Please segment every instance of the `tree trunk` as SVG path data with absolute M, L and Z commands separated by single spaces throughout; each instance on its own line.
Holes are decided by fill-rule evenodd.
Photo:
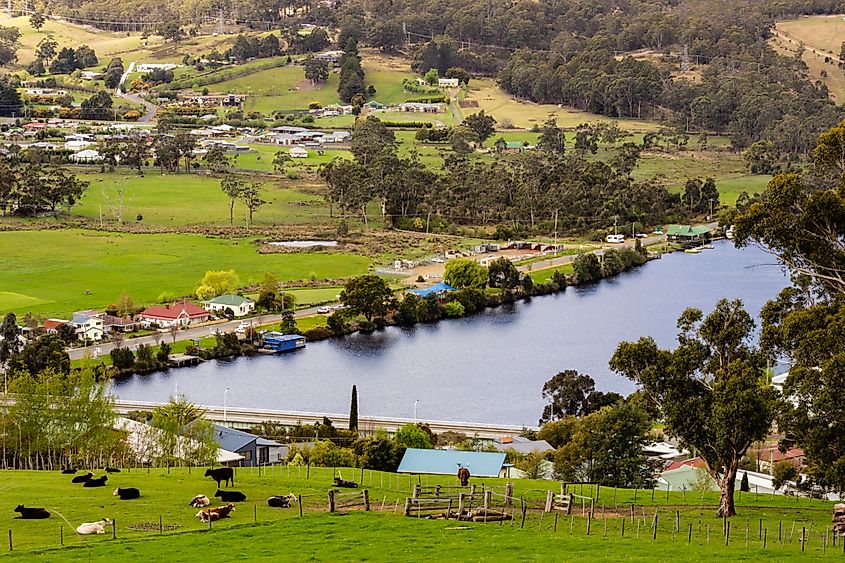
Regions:
M 731 517 L 736 515 L 734 499 L 735 484 L 738 467 L 736 461 L 726 468 L 725 475 L 718 480 L 720 489 L 720 501 L 717 513 L 717 517 Z

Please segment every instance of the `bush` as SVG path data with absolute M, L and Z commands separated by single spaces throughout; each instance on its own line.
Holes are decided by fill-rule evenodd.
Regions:
M 376 326 L 372 321 L 363 320 L 358 322 L 358 330 L 363 333 L 371 333 L 375 330 Z
M 315 327 L 304 332 L 307 341 L 316 341 L 323 340 L 329 338 L 333 335 L 329 329 L 325 327 Z
M 447 317 L 452 318 L 456 318 L 464 316 L 465 312 L 464 306 L 458 301 L 452 301 L 445 304 L 444 308 L 444 312 Z
M 329 441 L 320 441 L 311 448 L 308 462 L 312 465 L 327 467 L 355 467 L 356 463 L 356 457 L 353 449 L 340 447 Z

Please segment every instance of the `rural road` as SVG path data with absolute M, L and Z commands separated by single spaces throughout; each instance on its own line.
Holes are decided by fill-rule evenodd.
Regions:
M 521 265 L 516 268 L 520 271 L 527 272 L 537 270 L 543 270 L 568 264 L 574 261 L 578 254 L 557 257 Z M 615 248 L 624 248 L 626 247 L 633 248 L 635 244 L 635 239 L 627 239 L 625 243 L 611 245 L 607 245 L 598 250 L 604 251 Z M 661 234 L 640 239 L 642 244 L 646 246 L 660 242 L 664 240 L 665 236 Z
M 133 103 L 144 107 L 144 113 L 137 121 L 141 123 L 149 123 L 153 118 L 157 110 L 155 105 L 145 100 L 139 95 L 135 93 L 124 93 L 122 89 L 128 76 L 135 70 L 136 62 L 132 60 L 123 74 L 115 91 L 115 96 L 125 99 Z
M 178 331 L 174 340 L 181 341 L 205 338 L 213 335 L 217 332 L 234 332 L 242 320 L 248 320 L 256 325 L 265 325 L 281 322 L 282 314 L 273 315 L 263 315 L 246 319 L 240 319 L 199 326 Z M 108 354 L 116 345 L 110 341 L 104 341 L 95 345 L 67 350 L 71 360 L 81 359 L 87 356 L 96 357 Z M 128 338 L 123 341 L 122 345 L 132 350 L 136 350 L 139 344 L 157 345 L 156 336 L 148 335 L 135 338 Z M 318 307 L 311 307 L 295 311 L 294 318 L 300 318 L 317 314 Z M 165 331 L 158 338 L 158 342 L 174 342 L 171 334 Z

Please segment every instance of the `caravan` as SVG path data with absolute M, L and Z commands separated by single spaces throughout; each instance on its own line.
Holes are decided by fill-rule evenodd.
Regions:
M 606 238 L 606 242 L 609 243 L 623 243 L 625 240 L 625 236 L 620 234 L 611 234 L 613 235 L 608 235 Z

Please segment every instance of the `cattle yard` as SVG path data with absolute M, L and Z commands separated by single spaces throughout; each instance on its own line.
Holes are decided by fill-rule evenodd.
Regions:
M 0 546 L 6 557 L 29 559 L 37 553 L 43 560 L 112 559 L 131 556 L 190 555 L 192 549 L 228 548 L 232 554 L 253 558 L 296 553 L 298 557 L 322 559 L 389 559 L 403 556 L 409 560 L 437 555 L 453 558 L 485 550 L 498 559 L 552 556 L 562 548 L 595 559 L 612 558 L 623 548 L 631 561 L 707 554 L 708 560 L 756 558 L 841 557 L 845 544 L 831 533 L 832 503 L 810 499 L 736 492 L 738 516 L 726 522 L 714 517 L 719 494 L 618 489 L 584 484 L 567 485 L 568 504 L 553 501 L 562 490 L 559 482 L 538 480 L 472 479 L 466 494 L 453 476 L 421 476 L 356 469 L 291 466 L 270 466 L 262 468 L 236 468 L 233 485 L 222 490 L 242 492 L 247 500 L 237 503 L 227 518 L 200 520 L 190 502 L 198 494 L 209 496 L 211 509 L 227 505 L 213 496 L 218 484 L 204 475 L 205 468 L 146 468 L 110 473 L 105 487 L 85 488 L 58 471 L 11 471 L 4 474 L 8 511 L 0 517 L 0 530 L 10 543 Z M 453 499 L 440 511 L 408 510 L 409 500 L 426 491 Z M 44 508 L 52 514 L 46 519 L 22 520 L 11 509 L 17 504 Z M 108 518 L 103 534 L 80 536 L 74 531 L 80 523 L 97 523 Z M 112 494 L 116 487 L 140 489 L 140 499 L 123 500 Z M 337 478 L 359 485 L 348 493 L 333 488 Z M 268 497 L 290 497 L 284 508 L 268 506 Z M 473 516 L 460 515 L 463 508 L 473 510 Z

